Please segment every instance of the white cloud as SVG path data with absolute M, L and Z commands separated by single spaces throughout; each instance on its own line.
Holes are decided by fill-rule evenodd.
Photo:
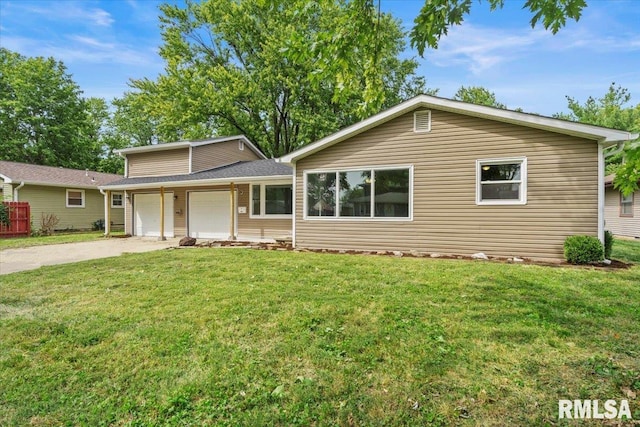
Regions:
M 110 13 L 100 8 L 84 8 L 85 4 L 78 2 L 47 2 L 45 7 L 34 6 L 29 4 L 21 8 L 19 3 L 14 4 L 15 12 L 39 15 L 48 20 L 65 22 L 74 21 L 102 27 L 110 27 L 115 21 Z
M 438 49 L 429 51 L 426 56 L 434 64 L 441 67 L 456 66 L 462 66 L 468 68 L 473 74 L 478 74 L 502 63 L 512 61 L 549 36 L 541 31 L 531 30 L 510 32 L 500 29 L 480 27 L 468 24 L 452 28 L 449 32 L 449 35 L 441 39 Z

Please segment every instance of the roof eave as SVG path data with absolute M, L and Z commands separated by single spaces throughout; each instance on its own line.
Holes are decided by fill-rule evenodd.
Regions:
M 97 188 L 111 191 L 116 190 L 130 190 L 147 189 L 163 187 L 200 187 L 214 185 L 221 185 L 233 183 L 249 183 L 257 181 L 272 181 L 293 180 L 292 175 L 270 175 L 268 176 L 256 176 L 248 177 L 226 178 L 222 178 L 195 180 L 169 181 L 163 181 L 148 183 L 113 185 L 104 185 Z
M 574 136 L 612 145 L 616 143 L 635 139 L 639 135 L 628 132 L 615 130 L 579 123 L 525 113 L 472 104 L 425 95 L 421 95 L 407 101 L 339 131 L 280 158 L 279 162 L 292 165 L 298 160 L 386 122 L 418 108 L 430 108 L 529 127 Z

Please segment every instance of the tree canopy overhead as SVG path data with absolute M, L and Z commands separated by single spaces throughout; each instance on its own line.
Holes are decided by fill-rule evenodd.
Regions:
M 379 14 L 370 1 L 245 0 L 241 2 L 222 0 L 207 0 L 200 3 L 188 1 L 184 8 L 173 5 L 162 5 L 161 25 L 164 43 L 159 52 L 166 62 L 165 71 L 157 80 L 144 79 L 131 82 L 148 115 L 157 118 L 159 139 L 201 138 L 217 134 L 242 133 L 257 143 L 269 156 L 281 155 L 424 91 L 424 80 L 415 76 L 416 61 L 398 58 L 404 47 L 403 35 L 399 22 L 387 14 Z
M 475 0 L 426 0 L 414 22 L 414 26 L 410 34 L 411 46 L 417 49 L 421 57 L 426 47 L 437 48 L 441 37 L 448 34 L 448 29 L 454 25 L 460 25 L 469 13 Z M 586 0 L 527 0 L 522 7 L 527 8 L 533 14 L 530 23 L 534 28 L 540 21 L 546 30 L 550 30 L 554 34 L 566 25 L 567 18 L 577 21 L 581 18 L 582 11 L 587 5 Z M 505 0 L 488 0 L 491 11 L 503 8 Z M 482 0 L 477 0 L 478 4 Z
M 91 107 L 81 95 L 80 89 L 67 72 L 63 63 L 51 58 L 36 57 L 30 58 L 0 47 L 0 156 L 5 160 L 82 169 L 94 167 L 100 154 L 100 147 L 96 139 L 100 120 L 90 115 Z

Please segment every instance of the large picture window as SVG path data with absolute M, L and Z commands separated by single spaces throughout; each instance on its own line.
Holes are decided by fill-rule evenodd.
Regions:
M 66 207 L 71 208 L 85 208 L 85 190 L 78 190 L 66 189 Z
M 251 189 L 251 215 L 254 217 L 290 217 L 292 214 L 292 184 L 252 184 Z
M 372 168 L 353 170 L 318 172 L 310 172 L 305 175 L 305 185 L 306 217 L 313 218 L 326 217 L 359 219 L 364 218 L 379 218 L 410 219 L 411 215 L 410 201 L 411 197 L 411 167 L 399 167 L 397 168 Z
M 477 172 L 477 193 L 476 198 L 477 204 L 526 204 L 526 158 L 510 158 L 508 159 L 498 159 L 478 160 L 476 164 Z

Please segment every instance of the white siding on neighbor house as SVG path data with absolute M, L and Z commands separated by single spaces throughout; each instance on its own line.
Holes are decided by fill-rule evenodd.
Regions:
M 414 250 L 433 253 L 454 254 L 470 254 L 481 251 L 493 256 L 520 256 L 541 259 L 563 259 L 563 241 L 568 235 L 583 234 L 598 236 L 598 150 L 596 142 L 540 130 L 431 109 L 431 132 L 414 132 L 414 116 L 411 112 L 302 159 L 296 164 L 296 247 L 372 250 Z M 381 167 L 393 165 L 413 165 L 413 219 L 388 221 L 377 220 L 304 218 L 304 172 L 311 170 L 338 170 L 342 168 Z M 476 205 L 476 160 L 482 159 L 516 158 L 527 158 L 527 203 L 523 205 Z
M 636 191 L 633 195 L 633 216 L 625 216 L 621 215 L 621 196 L 620 192 L 612 187 L 607 187 L 605 193 L 605 230 L 611 231 L 614 235 L 627 237 L 640 238 L 640 191 Z

